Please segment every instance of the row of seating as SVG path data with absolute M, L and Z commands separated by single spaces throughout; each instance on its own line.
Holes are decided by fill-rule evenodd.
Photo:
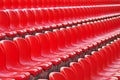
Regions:
M 10 76 L 10 77 L 14 77 L 15 79 L 19 80 L 19 78 L 18 77 L 20 77 L 20 76 L 12 76 L 12 73 L 14 70 L 13 69 L 15 69 L 15 67 L 18 67 L 18 66 L 14 66 L 14 67 L 12 66 L 12 70 L 9 69 L 9 71 L 5 73 L 3 73 L 4 72 L 4 69 L 1 70 L 3 71 L 2 73 L 2 76 L 5 74 L 6 76 L 3 77 L 7 77 Z M 3 41 L 2 46 L 4 44 L 3 48 L 5 49 L 6 48 L 7 51 L 9 51 L 11 48 L 9 49 L 7 48 L 9 46 L 13 48 L 13 46 L 10 46 L 13 45 L 11 41 Z M 12 51 L 11 54 L 9 53 L 9 55 L 6 56 L 10 56 L 10 58 L 12 57 L 12 58 L 15 58 L 11 54 L 14 52 L 16 53 L 16 51 Z M 19 70 L 19 71 L 23 69 L 20 69 L 20 68 L 24 68 L 19 66 L 20 68 L 19 69 L 17 68 L 17 72 Z M 4 59 L 4 57 L 3 57 L 3 53 L 1 55 L 2 56 L 2 59 L 1 59 L 3 61 L 2 59 Z M 23 73 L 23 72 L 21 74 L 26 74 L 28 76 L 28 73 Z M 7 68 L 10 68 L 10 65 L 9 64 Z M 17 73 L 13 75 L 16 75 L 21 73 Z M 21 44 L 21 42 L 19 41 L 19 44 Z M 2 62 L 2 64 L 6 62 Z M 7 74 L 7 73 L 11 73 L 11 74 Z M 17 56 L 13 54 L 14 56 Z M 8 60 L 8 57 L 7 57 L 7 60 Z M 26 70 L 23 70 L 23 71 L 26 71 Z M 23 47 L 24 45 L 21 46 Z M 5 47 L 5 45 L 7 46 Z M 13 62 L 12 60 L 11 62 Z M 5 66 L 3 66 L 5 68 Z M 44 58 L 45 61 L 45 58 Z M 7 64 L 10 62 L 10 61 Z M 33 64 L 30 64 L 33 65 Z M 36 55 L 38 57 L 37 55 Z M 15 59 L 14 60 L 15 61 Z M 31 67 L 29 66 L 29 67 Z M 34 69 L 34 70 L 36 70 Z M 2 77 L 1 78 L 2 79 Z M 3 78 L 3 79 L 5 79 Z M 20 39 L 19 39 L 20 40 Z M 22 39 L 21 40 L 22 40 Z M 23 41 L 22 42 L 23 42 Z M 16 42 L 15 42 L 16 43 Z M 24 44 L 24 43 L 23 43 Z M 11 45 L 10 45 L 11 44 Z M 33 47 L 32 47 L 33 48 Z M 13 50 L 13 49 L 12 49 Z M 14 49 L 15 50 L 15 49 Z M 11 56 L 10 55 L 11 55 Z M 43 61 L 43 60 L 42 60 Z M 13 65 L 13 64 L 12 64 Z M 35 65 L 34 65 L 35 66 Z M 25 67 L 25 66 L 24 66 Z M 36 67 L 37 68 L 37 67 Z M 39 69 L 40 70 L 40 69 Z M 20 79 L 21 80 L 21 79 Z M 22 80 L 23 80 L 23 79 Z
M 86 0 L 88 1 L 82 0 L 1 0 L 0 3 L 0 80 L 49 80 L 105 80 L 103 79 L 109 80 L 114 78 L 117 79 L 120 77 L 119 74 L 120 70 L 119 69 L 119 61 L 120 53 L 119 55 L 120 39 L 120 27 L 119 29 L 120 21 L 120 4 L 119 6 L 120 1 L 116 0 Z
M 113 6 L 107 7 L 100 6 L 96 7 L 83 7 L 85 8 L 79 7 L 74 7 L 58 8 L 51 8 L 35 9 L 22 9 L 8 10 L 4 10 L 0 11 L 0 18 L 1 16 L 0 23 L 0 30 L 1 34 L 0 37 L 4 39 L 6 37 L 4 36 L 13 37 L 17 35 L 24 35 L 24 33 L 29 32 L 27 33 L 32 33 L 36 31 L 41 31 L 41 27 L 43 28 L 43 26 L 45 26 L 50 29 L 51 26 L 55 27 L 64 26 L 80 23 L 81 22 L 87 18 L 87 19 L 91 19 L 99 16 L 102 16 L 107 17 L 104 15 L 109 14 L 109 16 L 114 14 L 115 15 L 119 15 L 118 13 L 120 9 L 119 10 L 119 6 Z M 80 16 L 79 13 L 82 13 Z M 39 27 L 37 26 L 41 26 L 40 27 Z M 88 13 L 89 11 L 89 15 Z
M 120 2 L 119 0 L 93 0 L 95 1 L 91 0 L 86 0 L 88 1 L 82 0 L 1 0 L 0 3 L 0 9 L 16 9 L 20 8 L 18 9 L 25 8 L 33 8 L 48 7 L 59 7 L 64 6 L 62 7 L 71 6 L 81 6 L 96 5 L 102 5 L 100 4 L 104 5 L 119 4 Z
M 108 45 L 104 46 L 97 51 L 91 53 L 91 55 L 86 55 L 86 57 L 84 58 L 80 58 L 79 57 L 78 62 L 72 62 L 70 63 L 70 67 L 62 67 L 60 70 L 60 72 L 54 72 L 50 73 L 49 78 L 49 80 L 119 80 L 120 78 L 120 54 L 119 50 L 120 46 L 120 39 L 117 39 L 110 43 L 112 44 L 106 44 Z M 41 78 L 40 80 L 42 80 Z
M 110 40 L 114 38 L 116 35 L 117 37 L 120 35 L 119 32 L 119 22 L 120 18 L 118 17 L 113 17 L 115 18 L 108 19 L 94 23 L 90 23 L 85 25 L 84 24 L 80 26 L 74 27 L 65 28 L 61 28 L 58 30 L 54 29 L 53 32 L 49 31 L 45 31 L 45 33 L 38 33 L 34 35 L 26 35 L 25 38 L 17 37 L 13 39 L 13 41 L 8 40 L 4 40 L 0 41 L 0 67 L 0 77 L 1 79 L 6 77 L 7 78 L 14 78 L 18 80 L 24 80 L 29 79 L 30 75 L 35 76 L 33 77 L 47 78 L 50 71 L 56 71 L 62 66 L 68 66 L 69 62 L 77 60 L 81 55 L 81 53 L 80 51 L 91 49 L 93 49 L 97 46 L 99 45 L 103 45 L 102 42 L 106 42 L 106 40 Z M 99 27 L 99 31 L 98 29 Z

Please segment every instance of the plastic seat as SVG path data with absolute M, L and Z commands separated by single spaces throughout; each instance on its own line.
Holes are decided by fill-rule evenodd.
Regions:
M 34 30 L 33 26 L 36 26 L 36 19 L 35 21 L 36 17 L 35 19 L 35 14 L 34 10 L 30 9 L 26 9 L 25 11 L 27 16 L 27 23 L 28 21 L 27 25 L 27 29 L 26 30 L 28 34 L 31 34 L 35 32 L 35 28 Z
M 17 10 L 8 10 L 7 12 L 9 16 L 10 20 L 10 26 L 11 30 L 15 30 L 19 29 L 19 15 L 17 14 Z
M 66 53 L 67 51 L 70 52 L 71 51 L 71 52 L 74 52 L 74 50 L 78 49 L 79 48 L 80 49 L 80 46 L 82 48 L 87 46 L 82 46 L 82 42 L 78 44 L 77 44 L 77 41 L 74 42 L 71 42 L 75 40 L 75 38 L 73 38 L 75 34 L 72 32 L 73 30 L 68 30 L 68 29 L 60 30 L 61 31 L 57 30 L 53 32 L 49 32 L 47 34 L 50 40 L 50 44 L 51 44 L 51 46 L 55 47 L 53 48 L 52 50 L 54 50 L 55 51 L 54 48 L 57 48 L 58 45 L 58 52 L 60 50 L 60 51 L 65 51 Z M 52 45 L 52 41 L 55 41 L 54 43 L 54 45 Z M 56 42 L 55 38 L 57 38 L 58 41 Z M 76 45 L 75 45 L 75 42 L 76 42 Z M 53 36 L 53 38 L 51 38 Z M 73 34 L 71 35 L 71 34 Z M 62 40 L 61 39 L 62 38 Z M 68 31 L 67 30 L 68 30 Z M 72 33 L 71 33 L 72 32 Z M 54 38 L 54 39 L 53 39 Z M 76 38 L 77 39 L 77 38 Z M 72 40 L 71 40 L 72 39 Z M 73 39 L 74 39 L 74 40 Z M 73 44 L 74 44 L 74 45 Z M 56 47 L 55 46 L 56 46 Z M 57 50 L 57 49 L 56 50 Z M 72 54 L 73 55 L 73 54 Z M 74 55 L 75 55 L 75 54 Z
M 91 66 L 90 66 L 92 71 L 94 70 L 94 72 L 92 72 L 92 76 L 91 77 L 92 77 L 92 80 L 96 80 L 96 78 L 98 79 L 102 79 L 103 77 L 104 79 L 107 78 L 108 76 L 113 75 L 110 72 L 107 73 L 106 71 L 102 71 L 102 72 L 101 71 L 100 72 L 98 72 L 98 69 L 100 66 L 96 64 L 97 62 L 96 62 L 93 57 L 90 56 L 90 57 L 89 56 L 87 60 Z M 94 61 L 94 64 L 93 64 L 93 61 Z M 96 75 L 98 76 L 96 77 Z M 95 65 L 97 65 L 95 66 Z M 105 68 L 105 67 L 104 68 Z M 95 73 L 94 72 L 95 72 Z M 96 73 L 97 72 L 97 73 Z
M 70 66 L 73 71 L 74 72 L 76 76 L 76 80 L 84 80 L 85 74 L 84 76 L 84 71 L 82 66 L 76 62 L 72 62 L 71 64 L 70 62 Z
M 117 51 L 118 46 L 119 48 L 119 44 L 115 42 L 103 48 L 99 51 L 96 52 L 90 56 L 85 57 L 85 59 L 80 59 L 79 58 L 78 63 L 73 62 L 73 63 L 70 64 L 70 68 L 63 68 L 60 70 L 62 74 L 63 73 L 65 77 L 66 75 L 66 79 L 70 80 L 70 79 L 74 80 L 72 79 L 74 77 L 71 74 L 71 71 L 73 71 L 72 74 L 73 72 L 76 76 L 76 79 L 75 79 L 75 75 L 74 78 L 75 80 L 80 80 L 78 79 L 83 78 L 86 80 L 90 79 L 89 80 L 93 79 L 92 80 L 102 79 L 107 80 L 112 79 L 112 76 L 116 74 L 114 72 L 117 70 L 113 68 L 116 68 L 114 67 L 109 67 L 107 66 L 112 63 L 108 63 L 111 61 L 110 59 L 113 57 L 111 51 L 112 49 L 114 54 L 115 52 L 116 54 L 115 50 Z M 115 78 L 117 79 L 120 77 L 118 76 Z M 83 77 L 78 76 L 80 75 Z M 114 60 L 114 59 L 112 60 L 113 62 Z M 79 68 L 79 72 L 78 70 Z M 104 61 L 101 61 L 102 60 Z
M 64 51 L 69 53 L 70 51 L 72 54 L 69 55 L 73 56 L 77 55 L 74 53 L 71 52 L 73 52 L 78 48 L 76 47 L 71 45 L 71 41 L 70 38 L 71 36 L 69 35 L 68 34 L 65 29 L 63 30 L 58 30 L 54 31 L 54 35 L 58 36 L 57 37 L 58 42 L 57 45 L 58 43 L 58 48 L 60 51 Z M 69 38 L 68 36 L 69 36 L 70 36 Z M 61 38 L 62 38 L 62 39 L 61 40 Z M 52 41 L 52 40 L 51 39 L 51 41 Z M 79 49 L 80 51 L 80 48 Z
M 43 9 L 40 10 L 40 11 L 42 23 L 41 25 L 46 26 L 50 26 L 51 24 L 50 19 L 49 21 L 50 17 L 51 17 L 53 16 L 48 16 L 51 14 L 49 9 L 45 8 Z
M 50 72 L 49 79 L 52 80 L 68 80 L 64 77 L 66 76 L 63 76 L 63 74 L 59 72 L 52 72 L 51 74 Z
M 61 59 L 66 61 L 67 60 L 69 56 L 68 55 L 56 54 L 55 54 L 50 51 L 50 44 L 46 34 L 37 34 L 37 36 L 40 42 L 41 48 L 41 54 L 45 57 L 47 57 L 52 58 L 50 57 L 55 58 L 61 58 Z
M 56 9 L 58 8 L 51 8 L 47 10 L 48 14 L 49 25 L 51 26 L 52 25 L 56 26 L 57 27 L 56 25 L 58 24 L 55 22 L 59 22 L 55 20 L 57 19 L 55 18 L 58 18 L 59 14 L 58 13 L 57 15 L 56 17 L 56 12 L 57 14 L 59 9 L 60 8 Z
M 0 18 L 1 16 L 0 21 L 0 28 L 1 26 L 0 31 L 1 32 L 3 32 L 11 30 L 10 29 L 10 21 L 8 16 L 6 12 L 7 11 L 2 10 L 1 12 L 0 10 Z
M 42 55 L 41 54 L 41 46 L 37 37 L 29 35 L 30 36 L 26 36 L 25 38 L 29 45 L 30 45 L 31 51 L 31 58 L 34 60 L 38 61 L 42 61 L 43 62 L 44 61 L 45 62 L 49 60 L 51 62 L 53 63 L 51 64 L 57 65 L 61 63 L 61 59 L 57 58 L 52 58 L 52 59 L 44 56 Z
M 19 35 L 24 34 L 26 34 L 26 31 L 24 30 L 20 30 L 23 29 L 23 25 L 25 28 L 27 24 L 27 20 L 25 16 L 26 16 L 24 11 L 20 10 L 16 10 L 14 11 L 10 11 L 8 12 L 10 16 L 11 22 L 12 27 L 11 25 L 12 30 L 16 30 L 16 31 Z M 24 18 L 21 17 L 24 16 Z M 23 20 L 25 21 L 22 21 Z
M 82 40 L 80 44 L 79 41 L 80 43 L 79 39 L 79 36 L 77 28 L 70 28 L 65 30 L 68 30 L 65 32 L 69 33 L 69 34 L 71 37 L 71 44 L 73 47 L 80 48 L 80 47 L 83 48 L 85 44 L 86 45 L 87 44 L 87 45 L 91 44 L 89 42 L 90 40 L 86 43 L 82 44 Z M 92 48 L 92 47 L 91 46 L 91 48 Z
M 6 32 L 6 34 L 9 38 L 14 37 L 18 34 L 17 33 L 15 30 L 19 30 L 20 29 L 19 24 L 19 18 L 16 10 L 8 10 L 7 12 L 9 16 L 10 23 L 10 27 L 11 31 L 10 32 Z
M 60 70 L 61 73 L 65 76 L 67 80 L 74 80 L 72 79 L 77 80 L 76 77 L 76 76 L 72 69 L 68 67 L 62 67 Z
M 40 25 L 42 23 L 41 19 L 42 21 L 40 10 L 42 9 L 37 8 L 39 9 L 34 10 L 35 15 L 35 19 L 36 23 L 35 21 L 36 25 Z
M 61 13 L 64 14 L 63 11 L 64 8 L 53 8 L 49 10 L 53 11 L 52 12 L 51 16 L 52 14 L 53 16 L 54 17 L 50 16 L 51 20 L 52 18 L 53 23 L 59 25 L 57 24 L 62 24 L 64 21 L 63 17 L 64 18 L 63 16 L 65 15 L 61 15 Z M 56 14 L 57 14 L 57 15 L 56 16 Z
M 28 33 L 31 34 L 35 32 L 35 29 L 30 28 L 34 26 L 32 25 L 35 25 L 35 18 L 34 11 L 33 10 L 29 10 L 25 9 L 27 10 L 9 10 L 7 11 L 10 19 L 10 29 L 13 31 L 9 32 L 6 33 L 8 37 L 15 37 L 18 33 L 21 37 L 22 36 Z M 16 30 L 16 34 L 15 31 L 12 30 Z M 24 18 L 21 17 L 24 16 Z M 24 29 L 25 26 L 26 29 Z
M 40 66 L 41 67 L 45 70 L 51 69 L 52 65 L 52 63 L 47 61 L 46 63 L 46 60 L 41 60 L 43 59 L 36 60 L 32 57 L 35 57 L 31 55 L 31 49 L 29 49 L 33 47 L 30 47 L 30 46 L 26 40 L 21 38 L 17 38 L 15 39 L 14 40 L 14 41 L 17 45 L 19 48 L 18 47 L 20 54 L 20 59 L 23 65 L 26 65 L 33 66 L 33 64 L 36 66 Z M 24 49 L 26 49 L 26 51 L 21 51 Z M 26 55 L 27 57 L 28 58 L 25 57 Z M 32 54 L 33 54 L 33 53 L 32 52 Z
M 58 56 L 58 58 L 62 58 L 61 59 L 66 61 L 67 58 L 68 60 L 68 55 L 56 54 L 55 54 L 52 52 L 50 52 L 50 46 L 49 44 L 48 46 L 49 42 L 48 38 L 46 34 L 37 34 L 37 36 L 40 42 L 41 46 L 41 51 L 42 49 L 41 54 L 44 56 L 49 57 L 48 54 L 49 52 L 49 55 L 54 56 L 54 59 L 56 55 L 56 59 Z M 46 44 L 43 43 L 46 43 L 47 41 L 47 46 L 49 47 L 45 47 Z M 47 54 L 47 55 L 46 56 L 46 54 Z
M 18 50 L 17 45 L 13 42 L 8 40 L 5 40 L 1 41 L 1 48 L 3 52 L 5 57 L 6 57 L 6 65 L 8 68 L 8 70 L 17 71 L 23 72 L 24 71 L 30 72 L 31 75 L 35 76 L 41 73 L 42 69 L 41 67 L 31 66 L 26 66 L 21 64 L 20 58 L 19 54 L 20 54 Z M 14 54 L 13 52 L 14 50 Z
M 28 23 L 27 26 L 30 27 L 35 25 L 35 15 L 33 10 L 31 9 L 27 9 L 25 10 L 26 14 Z
M 106 76 L 107 77 L 107 76 L 111 76 L 114 75 L 114 72 L 118 70 L 114 68 L 115 67 L 114 65 L 112 67 L 109 67 L 107 63 L 109 60 L 105 59 L 104 58 L 106 58 L 106 56 L 103 55 L 106 55 L 106 53 L 94 53 L 91 58 L 91 61 L 92 59 L 98 62 L 94 62 L 94 63 L 96 63 L 97 66 L 97 70 L 96 71 L 98 70 L 99 71 L 99 70 L 103 70 L 101 72 L 98 72 L 99 75 L 97 75 L 97 78 L 102 78 L 103 77 L 104 78 Z M 108 56 L 108 55 L 111 55 L 109 51 L 108 55 L 107 55 L 108 58 L 112 58 Z M 103 60 L 104 62 L 101 62 L 101 60 L 103 58 Z M 96 67 L 93 67 L 94 70 Z M 96 80 L 96 77 L 93 79 Z M 105 65 L 107 65 L 106 67 Z M 90 59 L 90 56 L 89 59 Z M 98 76 L 100 76 L 98 77 Z M 105 49 L 105 48 L 104 48 Z M 103 52 L 103 51 L 102 51 Z M 93 57 L 93 58 L 92 58 Z M 92 62 L 93 63 L 93 62 Z M 93 64 L 92 64 L 93 65 Z M 101 69 L 100 69 L 101 68 Z
M 120 64 L 119 61 L 119 51 L 118 53 L 119 45 L 119 40 L 110 45 L 109 49 L 111 49 L 108 51 L 112 51 L 110 53 L 110 59 L 108 60 L 111 66 L 109 67 L 115 68 L 119 68 L 118 64 L 119 65 Z M 107 50 L 106 51 L 107 53 Z M 115 53 L 115 54 L 114 55 L 114 53 Z
M 2 79 L 7 78 L 12 78 L 20 80 L 25 80 L 30 78 L 30 73 L 23 71 L 19 72 L 21 71 L 12 70 L 8 69 L 10 68 L 10 65 L 8 63 L 6 58 L 9 58 L 9 56 L 6 56 L 5 52 L 3 50 L 2 46 L 2 42 L 1 40 L 0 47 L 0 54 L 1 56 L 0 61 L 1 65 L 0 66 L 1 66 L 0 71 L 0 78 Z M 12 62 L 11 64 L 13 65 Z M 10 55 L 11 55 L 11 54 L 10 53 Z M 10 79 L 8 79 L 8 80 L 9 80 Z
M 84 79 L 86 80 L 90 80 L 91 78 L 91 69 L 89 63 L 85 60 L 80 58 L 79 60 L 78 58 L 78 63 L 83 67 L 84 75 L 85 75 Z M 86 78 L 86 76 L 87 76 L 87 77 Z
M 101 50 L 93 54 L 91 55 L 93 56 L 89 56 L 84 59 L 89 63 L 88 67 L 90 67 L 90 70 L 95 72 L 91 72 L 92 76 L 92 80 L 103 79 L 107 80 L 108 76 L 113 76 L 114 75 L 114 71 L 115 72 L 118 70 L 113 68 L 115 68 L 114 64 L 112 67 L 109 67 L 110 62 L 108 65 L 108 63 L 110 59 L 111 58 L 113 58 L 109 56 L 111 56 L 110 52 L 107 52 L 107 51 L 111 51 L 109 49 L 109 47 L 106 47 Z M 107 50 L 105 54 L 104 50 L 107 49 Z M 104 62 L 101 62 L 101 58 L 103 61 Z M 83 64 L 85 64 L 84 62 Z M 96 73 L 97 71 L 97 75 Z M 103 71 L 100 71 L 101 70 Z
M 56 54 L 65 54 L 70 56 L 71 58 L 75 56 L 75 53 L 73 52 L 62 50 L 58 49 L 60 48 L 58 44 L 58 39 L 56 34 L 54 33 L 56 32 L 48 32 L 46 33 L 48 37 L 50 43 L 51 51 Z M 54 45 L 53 43 L 54 40 Z M 62 44 L 64 44 L 63 42 Z
M 17 13 L 19 21 L 19 26 L 17 32 L 20 36 L 22 36 L 26 34 L 33 34 L 35 31 L 35 29 L 31 27 L 35 26 L 35 14 L 33 10 L 31 9 L 25 9 L 23 10 L 17 10 Z M 24 17 L 23 18 L 23 16 L 24 16 Z
M 19 18 L 20 22 L 19 20 L 20 27 L 24 28 L 27 27 L 28 24 L 27 13 L 26 14 L 27 10 L 25 9 L 20 9 L 22 10 L 17 10 L 17 11 Z
M 6 12 L 7 11 L 2 11 L 4 10 L 0 11 L 0 18 L 1 16 L 0 21 L 0 28 L 1 26 L 0 31 L 0 39 L 5 39 L 6 35 L 4 32 L 10 31 L 10 21 L 8 16 Z

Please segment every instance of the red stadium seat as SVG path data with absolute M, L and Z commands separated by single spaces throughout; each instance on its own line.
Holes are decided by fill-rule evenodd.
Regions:
M 52 80 L 68 80 L 65 78 L 66 77 L 62 75 L 64 74 L 57 72 L 52 72 L 51 74 L 50 72 L 49 79 Z
M 76 76 L 76 80 L 80 80 L 78 79 L 84 80 L 84 75 L 85 77 L 83 67 L 81 66 L 82 65 L 75 62 L 72 63 L 70 63 L 70 67 L 71 67 Z
M 41 46 L 37 37 L 33 36 L 26 36 L 26 40 L 29 44 L 31 48 L 31 56 L 33 60 L 40 61 L 46 61 L 47 60 L 51 61 L 54 65 L 57 65 L 61 63 L 61 59 L 60 58 L 56 59 L 58 58 L 51 58 L 45 57 L 45 56 L 41 54 Z
M 9 29 L 10 25 L 9 27 L 10 23 L 8 15 L 5 11 L 0 11 L 0 18 L 1 16 L 0 21 L 0 28 L 1 26 L 0 30 L 1 32 L 5 32 L 7 29 L 9 32 L 10 28 Z
M 119 28 L 120 24 L 120 1 L 116 0 L 76 0 L 1 0 L 0 3 L 0 61 L 0 80 L 120 80 L 120 54 L 119 50 L 120 46 L 120 32 Z
M 49 61 L 48 63 L 46 62 L 47 63 L 43 62 L 46 64 L 43 64 L 42 60 L 41 62 L 39 61 L 40 62 L 32 60 L 30 52 L 30 47 L 28 43 L 27 45 L 27 42 L 22 38 L 16 38 L 15 40 L 14 38 L 14 42 L 17 44 L 19 51 L 20 55 L 19 56 L 21 61 L 23 65 L 28 65 L 32 66 L 33 64 L 37 66 L 39 66 L 45 69 L 45 70 L 51 68 L 51 64 Z M 22 50 L 25 49 L 25 51 Z M 26 57 L 27 55 L 27 59 Z M 22 44 L 21 45 L 21 43 L 22 43 Z
M 9 70 L 20 71 L 20 72 L 25 71 L 30 72 L 31 75 L 35 76 L 41 72 L 42 70 L 42 68 L 40 67 L 31 66 L 30 68 L 30 66 L 26 66 L 21 64 L 19 56 L 19 52 L 17 48 L 17 44 L 16 46 L 12 41 L 6 40 L 5 40 L 1 42 L 1 48 L 2 50 L 5 55 L 4 55 L 6 58 L 6 65 L 9 66 Z M 12 46 L 10 47 L 5 47 L 7 46 Z
M 25 80 L 25 79 L 29 79 L 30 78 L 30 74 L 27 72 L 24 71 L 23 72 L 18 71 L 9 68 L 11 68 L 10 65 L 15 65 L 14 62 L 12 62 L 12 59 L 11 60 L 8 60 L 9 58 L 12 58 L 10 56 L 6 56 L 5 52 L 3 50 L 2 44 L 4 44 L 4 40 L 3 43 L 1 42 L 1 47 L 0 47 L 0 55 L 1 55 L 0 62 L 1 63 L 1 69 L 0 70 L 1 72 L 0 72 L 0 78 L 3 78 L 4 79 L 4 78 L 10 78 L 11 77 L 11 78 L 14 78 L 19 80 Z M 13 54 L 12 56 L 14 56 Z M 6 58 L 8 58 L 6 59 Z M 11 54 L 10 54 L 11 55 Z M 15 58 L 14 58 L 15 59 Z M 10 62 L 11 62 L 11 63 Z M 10 64 L 9 64 L 10 63 Z M 17 65 L 16 66 L 17 66 Z M 8 67 L 9 66 L 9 67 Z
M 66 78 L 66 80 L 74 80 L 72 79 L 76 80 L 76 76 L 72 69 L 68 67 L 62 67 L 60 70 L 60 71 Z

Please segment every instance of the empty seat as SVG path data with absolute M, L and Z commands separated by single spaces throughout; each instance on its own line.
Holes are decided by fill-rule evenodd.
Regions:
M 46 60 L 52 61 L 51 62 L 55 65 L 57 65 L 61 63 L 61 59 L 59 58 L 51 58 L 45 57 L 45 56 L 41 54 L 41 49 L 42 51 L 41 46 L 37 37 L 33 36 L 29 36 L 31 35 L 27 36 L 26 35 L 26 40 L 28 44 L 29 44 L 31 49 L 30 48 L 31 52 L 31 57 L 33 60 L 40 61 L 44 62 L 42 61 L 46 62 Z
M 30 73 L 25 71 L 20 71 L 22 72 L 10 69 L 10 67 L 9 62 L 11 62 L 6 60 L 9 60 L 5 58 L 7 57 L 8 58 L 12 58 L 10 56 L 6 56 L 5 52 L 3 50 L 2 45 L 0 48 L 0 52 L 1 58 L 0 59 L 1 67 L 0 72 L 1 70 L 0 75 L 1 80 L 3 78 L 4 79 L 5 78 L 12 78 L 16 79 L 21 80 L 29 79 L 30 77 Z M 14 61 L 13 63 L 10 64 L 13 65 L 14 65 Z M 1 42 L 0 46 L 2 44 L 2 40 Z M 12 55 L 11 53 L 10 55 Z M 15 58 L 14 57 L 14 59 L 15 59 Z M 11 59 L 11 61 L 12 61 L 12 60 Z M 16 64 L 16 66 L 17 66 L 17 65 Z M 8 80 L 9 80 L 10 79 L 8 79 Z
M 52 80 L 68 80 L 65 78 L 66 77 L 62 75 L 64 74 L 57 72 L 52 72 L 51 74 L 50 72 L 49 79 Z
M 60 70 L 60 71 L 66 78 L 66 80 L 74 80 L 72 79 L 76 80 L 76 76 L 72 69 L 68 67 L 62 67 Z
M 31 66 L 26 66 L 21 64 L 19 56 L 19 52 L 17 47 L 16 44 L 15 45 L 12 41 L 6 40 L 5 40 L 1 42 L 1 48 L 3 52 L 5 57 L 6 57 L 6 67 L 8 67 L 8 70 L 16 71 L 23 72 L 21 71 L 26 71 L 31 73 L 31 75 L 35 76 L 40 73 L 41 73 L 42 69 L 41 67 Z M 14 50 L 14 54 L 13 52 Z M 9 47 L 10 46 L 12 47 Z
M 80 80 L 78 79 L 84 80 L 85 76 L 84 71 L 84 67 L 80 64 L 76 62 L 72 62 L 70 63 L 70 67 L 71 67 L 73 71 L 76 76 L 76 80 Z
M 27 80 L 31 79 L 32 80 L 36 79 L 43 80 L 81 80 L 111 80 L 120 78 L 120 51 L 119 53 L 120 43 L 119 37 L 120 35 L 119 30 L 120 20 L 119 13 L 120 9 L 119 5 L 120 1 L 114 0 L 97 0 L 93 1 L 89 0 L 85 1 L 86 0 L 28 0 L 1 0 L 0 3 L 0 61 L 0 80 Z

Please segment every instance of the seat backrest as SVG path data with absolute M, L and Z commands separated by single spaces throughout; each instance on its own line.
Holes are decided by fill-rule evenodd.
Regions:
M 115 48 L 114 47 L 110 47 L 110 45 L 113 45 L 111 44 L 102 49 L 103 54 L 105 56 L 104 58 L 105 58 L 105 61 L 106 63 L 105 64 L 110 64 L 112 60 L 112 57 L 114 57 L 114 56 L 112 56 L 111 52 L 112 53 L 112 49 L 113 49 L 113 52 Z M 114 44 L 114 43 L 113 43 Z M 114 55 L 115 55 L 115 54 Z
M 119 53 L 118 51 L 119 47 L 119 43 L 116 42 L 118 41 L 114 42 L 111 44 L 110 43 L 110 47 L 112 58 L 112 59 L 116 59 L 114 58 L 118 57 Z
M 67 80 L 63 75 L 62 73 L 58 72 L 53 72 L 49 74 L 49 80 Z
M 79 36 L 78 34 L 79 37 L 79 41 L 83 40 L 84 38 L 85 40 L 84 36 L 87 35 L 85 29 L 84 30 L 85 25 L 81 25 L 77 28 L 79 32 Z
M 48 27 L 49 22 L 48 9 L 46 8 L 44 8 L 40 10 L 41 17 L 42 21 L 42 24 L 46 26 L 47 25 Z
M 27 15 L 26 14 L 25 10 L 19 10 L 21 9 L 17 10 L 17 11 L 19 18 L 20 27 L 22 28 L 26 28 L 28 23 Z
M 56 34 L 58 41 L 58 47 L 60 48 L 64 48 L 65 46 L 65 39 L 63 35 L 60 30 L 57 30 L 53 32 L 57 33 Z
M 14 38 L 13 42 L 14 40 L 14 42 L 17 46 L 20 53 L 19 55 L 21 63 L 22 61 L 25 62 L 30 61 L 31 60 L 31 56 L 30 47 L 28 43 L 25 39 L 19 37 L 15 37 L 17 38 Z
M 9 16 L 10 20 L 10 26 L 11 30 L 15 30 L 19 29 L 19 17 L 16 10 L 8 10 L 7 12 Z
M 97 63 L 93 57 L 92 55 L 90 56 L 88 56 L 84 59 L 89 63 L 91 70 L 91 74 L 90 72 L 91 76 L 97 73 L 97 67 L 99 67 L 97 64 Z
M 54 19 L 54 23 L 58 24 L 59 23 L 64 22 L 64 18 L 63 20 L 64 16 L 63 18 L 64 14 L 62 9 L 64 8 L 55 8 L 53 11 Z M 56 16 L 56 14 L 57 14 L 57 15 Z
M 17 66 L 15 65 L 19 64 L 20 60 L 19 62 L 19 51 L 16 44 L 15 45 L 12 41 L 8 40 L 4 40 L 0 42 L 2 43 L 1 44 L 2 50 L 4 54 L 5 56 L 6 54 L 6 65 L 11 66 Z
M 105 60 L 103 55 L 101 51 L 100 51 L 96 52 L 96 53 L 92 55 L 97 63 L 97 66 L 99 66 L 98 68 L 98 72 L 99 71 L 104 68 L 104 64 Z M 102 60 L 102 61 L 101 62 L 101 60 Z
M 28 24 L 29 28 L 31 26 L 32 28 L 34 24 L 35 26 L 35 15 L 34 10 L 30 9 L 26 9 L 25 11 L 26 13 Z
M 79 63 L 83 68 L 85 76 L 84 75 L 85 80 L 88 79 L 86 80 L 90 80 L 91 73 L 90 75 L 91 69 L 89 63 L 85 60 L 83 59 L 79 59 L 78 61 Z
M 66 29 L 62 30 L 61 31 L 61 32 L 63 35 L 65 39 L 65 44 L 68 46 L 72 45 L 71 44 L 71 36 Z
M 78 38 L 77 39 L 78 36 L 76 28 L 74 27 L 75 28 L 71 28 L 67 29 L 69 34 L 71 35 L 71 43 L 76 43 Z
M 49 39 L 50 43 L 51 50 L 54 51 L 58 50 L 58 40 L 56 35 L 55 32 L 48 32 L 46 33 Z
M 5 32 L 3 31 L 8 31 L 10 28 L 10 20 L 8 14 L 7 15 L 6 11 L 2 10 L 1 12 L 0 10 L 0 31 Z
M 62 23 L 66 22 L 65 19 L 66 14 L 65 16 L 65 10 L 64 9 L 66 8 L 60 8 L 58 12 L 60 14 L 58 18 L 56 18 L 60 20 L 60 22 L 64 22 Z
M 82 66 L 76 62 L 72 62 L 71 64 L 70 62 L 70 66 L 73 71 L 74 72 L 76 76 L 76 80 L 84 80 L 84 72 Z
M 112 51 L 114 51 L 114 48 L 111 47 L 112 44 L 107 46 L 103 49 L 105 52 L 107 57 L 106 58 L 108 63 L 111 63 L 113 57 L 115 54 L 112 54 Z M 113 49 L 113 50 L 112 50 Z
M 50 45 L 49 40 L 46 34 L 45 33 L 43 34 L 37 34 L 37 36 L 41 46 L 41 54 L 46 54 L 46 55 L 50 54 Z
M 37 57 L 41 56 L 41 46 L 37 37 L 36 36 L 28 35 L 26 36 L 25 37 L 26 40 L 30 46 L 31 52 L 31 57 Z
M 76 76 L 73 70 L 69 67 L 62 67 L 60 70 L 61 73 L 65 75 L 63 76 L 65 76 L 67 80 L 76 80 Z
M 6 69 L 6 56 L 4 52 L 3 54 L 1 43 L 0 41 L 0 71 Z
M 56 15 L 53 15 L 53 10 L 56 10 L 54 8 L 50 8 L 47 10 L 48 16 L 48 17 L 50 25 L 54 24 L 54 22 L 53 22 L 55 17 L 54 16 Z

